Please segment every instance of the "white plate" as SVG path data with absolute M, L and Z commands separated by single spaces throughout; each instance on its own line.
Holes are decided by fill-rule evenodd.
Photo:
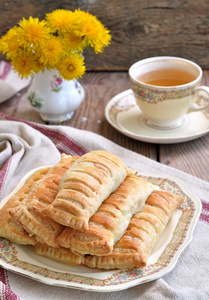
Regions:
M 112 98 L 108 103 L 106 107 L 105 114 L 107 121 L 116 129 L 125 135 L 134 139 L 142 141 L 147 142 L 162 144 L 178 143 L 192 140 L 201 137 L 209 132 L 209 109 L 201 112 L 194 112 L 187 115 L 183 123 L 180 127 L 174 129 L 162 130 L 157 129 L 149 127 L 145 122 L 141 111 L 137 105 L 134 98 L 133 94 L 131 90 L 127 90 Z
M 180 208 L 176 210 L 163 233 L 157 243 L 154 247 L 149 259 L 146 267 L 138 269 L 124 270 L 105 271 L 78 266 L 75 266 L 57 262 L 41 256 L 36 255 L 32 246 L 24 246 L 13 243 L 4 238 L 0 238 L 0 265 L 6 269 L 28 277 L 46 284 L 91 291 L 105 292 L 109 292 L 121 290 L 150 281 L 154 280 L 163 276 L 172 270 L 177 262 L 179 257 L 192 239 L 193 231 L 201 211 L 201 203 L 199 199 L 188 191 L 182 183 L 178 179 L 171 177 L 166 177 L 157 175 L 141 174 L 140 176 L 146 180 L 161 188 L 184 196 L 184 201 Z M 8 200 L 23 184 L 28 177 L 35 170 L 31 170 L 21 181 L 13 192 L 1 201 L 0 209 Z
M 0 61 L 0 103 L 5 101 L 13 96 L 24 88 L 28 86 L 31 80 L 31 78 L 25 79 L 21 79 L 18 75 L 18 74 L 13 71 L 12 65 L 5 61 Z

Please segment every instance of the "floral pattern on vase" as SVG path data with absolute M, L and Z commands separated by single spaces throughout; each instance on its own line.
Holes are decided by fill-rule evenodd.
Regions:
M 36 108 L 40 109 L 42 105 L 43 99 L 40 97 L 38 95 L 35 91 L 30 91 L 30 93 L 28 95 L 28 99 L 33 107 Z
M 56 75 L 55 76 L 54 74 L 53 79 L 54 80 L 50 81 L 51 90 L 55 92 L 59 92 L 62 86 L 63 79 L 60 77 Z
M 62 122 L 71 118 L 74 112 L 80 105 L 84 99 L 85 94 L 83 88 L 80 83 L 76 79 L 70 80 L 65 80 L 61 78 L 58 74 L 56 70 L 45 70 L 44 72 L 40 72 L 34 76 L 32 83 L 28 91 L 28 99 L 30 103 L 35 110 L 40 113 L 41 118 L 45 121 L 57 123 L 58 122 Z

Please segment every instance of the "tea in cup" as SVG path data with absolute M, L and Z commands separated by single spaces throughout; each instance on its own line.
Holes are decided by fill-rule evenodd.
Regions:
M 137 104 L 141 110 L 145 120 L 149 126 L 161 129 L 166 129 L 175 128 L 182 125 L 187 114 L 192 112 L 206 109 L 209 105 L 209 87 L 200 85 L 202 77 L 202 69 L 195 63 L 186 59 L 176 57 L 164 56 L 149 58 L 137 62 L 130 67 L 129 72 L 130 85 Z

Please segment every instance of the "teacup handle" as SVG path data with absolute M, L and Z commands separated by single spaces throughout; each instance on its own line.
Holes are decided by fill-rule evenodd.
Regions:
M 195 96 L 195 102 L 193 106 L 188 110 L 188 113 L 196 111 L 200 111 L 208 108 L 209 106 L 209 87 L 205 86 L 201 86 L 196 88 L 195 89 L 195 93 L 194 98 Z M 202 91 L 207 94 L 207 98 L 203 100 L 205 101 L 203 102 L 208 102 L 204 105 L 202 105 L 198 104 L 198 100 L 200 101 L 201 96 L 200 93 Z

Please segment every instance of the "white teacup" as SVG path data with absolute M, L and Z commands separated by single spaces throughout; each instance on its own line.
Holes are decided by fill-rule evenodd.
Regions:
M 148 125 L 162 129 L 174 128 L 180 126 L 188 113 L 206 109 L 209 105 L 209 87 L 200 85 L 202 77 L 202 69 L 196 63 L 182 58 L 165 56 L 149 58 L 137 62 L 130 67 L 129 74 L 131 88 L 137 103 L 143 114 Z

